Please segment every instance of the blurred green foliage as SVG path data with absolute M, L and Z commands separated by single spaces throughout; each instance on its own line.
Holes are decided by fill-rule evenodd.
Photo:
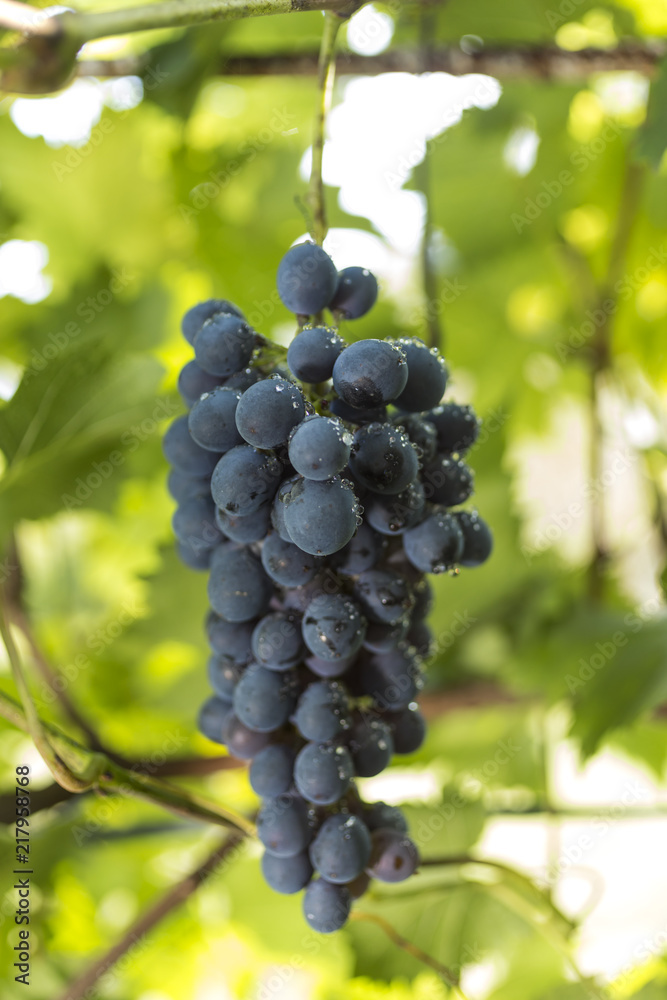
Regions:
M 440 643 L 427 682 L 433 715 L 428 742 L 406 765 L 433 780 L 424 801 L 407 806 L 425 857 L 473 851 L 494 809 L 538 810 L 552 805 L 547 777 L 552 743 L 570 732 L 584 758 L 610 745 L 663 777 L 667 746 L 657 709 L 667 701 L 667 626 L 661 613 L 666 529 L 667 262 L 663 243 L 667 214 L 663 75 L 657 77 L 647 107 L 615 109 L 601 98 L 600 82 L 507 81 L 495 108 L 469 111 L 430 148 L 432 218 L 455 252 L 438 273 L 438 283 L 457 280 L 464 291 L 444 308 L 444 352 L 454 374 L 452 396 L 472 401 L 487 425 L 473 456 L 478 506 L 495 530 L 495 556 L 482 570 L 438 579 L 432 626 Z M 268 336 L 286 337 L 291 317 L 272 297 L 277 261 L 305 226 L 294 199 L 304 194 L 298 166 L 309 143 L 315 83 L 298 77 L 213 79 L 221 54 L 311 50 L 318 44 L 321 17 L 301 14 L 189 31 L 153 33 L 131 43 L 154 45 L 142 103 L 130 112 L 103 109 L 98 141 L 79 150 L 25 137 L 0 105 L 0 240 L 40 240 L 48 249 L 52 292 L 35 305 L 7 296 L 0 300 L 1 375 L 20 373 L 18 389 L 0 407 L 0 539 L 4 580 L 13 573 L 13 538 L 21 557 L 26 607 L 40 645 L 67 682 L 68 694 L 105 743 L 149 770 L 152 756 L 214 755 L 215 749 L 196 733 L 193 720 L 205 694 L 204 579 L 180 566 L 173 553 L 160 435 L 181 406 L 174 384 L 189 351 L 179 332 L 179 316 L 194 302 L 211 294 L 236 300 Z M 362 921 L 328 940 L 307 933 L 298 899 L 274 896 L 262 882 L 253 845 L 167 920 L 100 983 L 100 997 L 172 1000 L 188 997 L 316 997 L 322 1000 L 435 1000 L 450 994 L 440 978 Z M 178 822 L 134 801 L 87 796 L 34 816 L 33 986 L 35 1000 L 54 998 L 94 954 L 110 946 L 146 905 L 203 857 L 216 835 L 194 823 Z M 568 931 L 525 884 L 469 868 L 428 869 L 413 883 L 374 895 L 363 905 L 453 969 L 482 966 L 493 972 L 489 1000 L 564 1000 L 607 995 L 575 982 L 563 952 Z M 609 43 L 609 39 L 667 35 L 665 4 L 636 0 L 617 3 L 453 0 L 438 11 L 436 41 L 453 42 L 469 34 L 493 42 Z M 650 417 L 659 431 L 649 440 L 629 441 L 634 486 L 624 509 L 645 526 L 639 562 L 613 542 L 597 579 L 590 537 L 591 473 L 587 470 L 593 335 L 585 324 L 609 295 L 615 296 L 609 354 L 597 379 L 604 390 L 610 462 L 618 446 L 618 411 Z M 348 338 L 419 333 L 420 294 L 416 260 L 413 281 L 397 295 L 387 286 L 374 313 L 343 331 Z M 190 783 L 239 810 L 256 805 L 243 771 L 228 770 Z M 667 970 L 657 957 L 639 976 L 623 978 L 615 995 L 650 1000 L 667 996 Z M 507 140 L 520 128 L 535 130 L 541 140 L 535 165 L 523 177 L 506 165 Z M 0 724 L 2 783 L 11 792 L 15 764 L 37 760 L 26 738 Z M 540 521 L 540 508 L 550 464 L 581 512 Z M 24 995 L 10 971 L 14 926 L 4 906 L 1 928 L 7 1000 Z M 347 215 L 329 188 L 330 225 L 371 231 L 369 220 Z M 45 718 L 63 719 L 40 674 L 33 672 L 35 699 Z M 621 511 L 602 486 L 593 490 L 612 540 Z M 417 11 L 409 6 L 398 16 L 394 44 L 415 42 Z M 616 271 L 617 223 L 636 189 L 631 230 Z M 571 437 L 570 460 L 553 457 L 556 432 Z M 490 766 L 502 741 L 518 748 L 500 768 Z M 10 865 L 11 829 L 2 835 L 3 866 Z M 481 692 L 481 706 L 456 700 L 467 690 Z M 554 707 L 564 725 L 552 736 Z M 2 690 L 13 690 L 3 664 Z

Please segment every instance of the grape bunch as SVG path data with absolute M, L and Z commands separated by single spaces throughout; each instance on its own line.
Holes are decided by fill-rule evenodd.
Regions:
M 417 751 L 426 733 L 416 699 L 433 642 L 426 620 L 433 603 L 427 575 L 481 565 L 491 553 L 491 532 L 477 512 L 460 508 L 473 494 L 473 474 L 463 458 L 478 436 L 479 422 L 470 407 L 442 401 L 449 373 L 442 358 L 417 338 L 362 340 L 347 346 L 334 324 L 364 315 L 377 299 L 377 282 L 369 271 L 354 266 L 339 272 L 320 246 L 306 241 L 289 250 L 277 268 L 280 299 L 297 317 L 300 329 L 286 353 L 253 330 L 234 303 L 213 299 L 188 310 L 181 326 L 196 355 L 179 374 L 179 390 L 190 412 L 174 421 L 164 437 L 164 452 L 171 466 L 168 487 L 178 506 L 172 520 L 181 559 L 191 568 L 208 572 L 208 677 L 212 692 L 198 716 L 200 732 L 249 764 L 249 779 L 262 804 L 257 817 L 257 833 L 264 846 L 263 875 L 273 890 L 289 894 L 304 890 L 305 919 L 315 931 L 330 933 L 345 924 L 353 900 L 364 894 L 372 878 L 394 883 L 412 875 L 419 861 L 401 810 L 382 802 L 362 802 L 354 778 L 378 775 L 395 755 Z M 333 318 L 329 326 L 322 318 L 326 308 Z

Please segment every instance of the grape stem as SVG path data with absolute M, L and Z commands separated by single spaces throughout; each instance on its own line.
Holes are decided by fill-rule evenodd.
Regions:
M 318 64 L 318 99 L 313 127 L 312 160 L 309 190 L 306 200 L 312 213 L 311 236 L 317 244 L 322 245 L 328 230 L 322 173 L 326 120 L 330 106 L 335 74 L 335 51 L 337 35 L 344 19 L 330 11 L 326 13 Z

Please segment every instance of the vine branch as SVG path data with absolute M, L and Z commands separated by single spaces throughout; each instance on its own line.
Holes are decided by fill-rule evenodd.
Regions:
M 338 16 L 329 12 L 326 16 L 318 63 L 318 100 L 314 122 L 313 132 L 311 173 L 307 201 L 312 214 L 312 239 L 321 246 L 327 233 L 326 206 L 322 174 L 326 119 L 330 106 L 335 75 L 335 49 L 338 32 L 343 22 Z
M 231 834 L 218 844 L 205 860 L 181 881 L 176 884 L 160 899 L 135 921 L 118 942 L 94 963 L 61 994 L 59 1000 L 80 1000 L 91 995 L 90 991 L 101 978 L 118 962 L 121 957 L 129 952 L 159 923 L 180 906 L 208 879 L 218 871 L 221 864 L 226 861 L 243 839 L 237 834 Z

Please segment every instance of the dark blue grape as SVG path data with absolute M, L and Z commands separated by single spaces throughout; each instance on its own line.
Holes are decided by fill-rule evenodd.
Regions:
M 249 778 L 251 786 L 257 795 L 263 798 L 273 798 L 284 794 L 291 789 L 295 753 L 292 748 L 282 744 L 271 744 L 259 752 L 252 762 L 249 769 Z
M 310 480 L 323 480 L 330 479 L 345 468 L 349 460 L 352 437 L 345 429 L 339 420 L 315 415 L 311 415 L 301 422 L 293 431 L 290 437 L 288 450 L 290 463 L 299 474 Z
M 486 561 L 490 556 L 493 546 L 493 538 L 487 523 L 480 517 L 476 511 L 470 512 L 457 511 L 454 515 L 463 534 L 463 551 L 458 561 L 462 567 L 477 567 Z
M 294 857 L 308 847 L 312 834 L 307 804 L 300 797 L 292 795 L 282 795 L 265 801 L 257 816 L 257 833 L 261 842 L 270 853 L 280 858 Z
M 301 631 L 300 623 L 297 617 L 287 612 L 274 612 L 261 619 L 253 630 L 252 647 L 256 661 L 272 671 L 284 671 L 299 664 L 305 651 Z
M 322 600 L 324 594 L 331 595 L 340 593 L 342 588 L 339 580 L 329 568 L 319 570 L 309 582 L 300 587 L 284 590 L 283 603 L 285 608 L 296 612 L 301 615 L 306 612 L 311 602 L 317 599 Z
M 396 649 L 383 654 L 369 654 L 361 658 L 354 681 L 356 690 L 372 697 L 375 703 L 382 709 L 396 711 L 405 707 L 414 700 L 421 682 L 420 665 L 421 661 L 411 649 L 402 645 Z
M 468 405 L 461 405 L 449 402 L 424 415 L 435 428 L 438 440 L 438 449 L 447 454 L 463 454 L 474 444 L 478 437 L 480 423 L 472 407 Z
M 191 307 L 185 314 L 182 320 L 182 331 L 185 338 L 192 345 L 196 335 L 207 320 L 219 313 L 230 314 L 243 319 L 243 315 L 239 308 L 229 301 L 222 299 L 211 299 Z
M 355 576 L 375 566 L 382 556 L 386 542 L 364 521 L 358 528 L 355 534 L 346 546 L 333 555 L 331 562 L 337 572 L 345 576 Z
M 344 421 L 354 424 L 362 424 L 376 422 L 385 422 L 387 415 L 387 411 L 385 406 L 380 406 L 357 408 L 351 406 L 342 399 L 338 398 L 334 398 L 329 404 L 330 411 Z
M 354 478 L 375 493 L 394 495 L 399 494 L 411 484 L 418 474 L 418 460 L 416 450 L 405 433 L 390 423 L 372 423 L 361 428 L 355 433 L 350 462 L 350 469 Z
M 235 446 L 244 443 L 236 427 L 235 416 L 238 403 L 241 398 L 241 392 L 224 386 L 203 394 L 194 404 L 189 414 L 188 425 L 192 438 L 203 448 L 221 453 L 226 452 Z
M 356 653 L 352 656 L 333 661 L 322 659 L 316 656 L 310 656 L 304 661 L 311 671 L 318 676 L 324 678 L 330 678 L 342 676 L 353 664 L 356 660 Z
M 424 516 L 425 506 L 424 488 L 419 481 L 415 480 L 404 490 L 399 494 L 387 496 L 374 496 L 369 501 L 367 497 L 364 502 L 364 514 L 369 524 L 379 533 L 389 536 L 401 534 L 409 528 L 414 526 L 420 522 Z
M 321 247 L 311 242 L 305 242 L 292 247 L 283 257 L 279 265 L 277 275 L 277 287 L 280 298 L 288 310 L 300 315 L 312 315 L 319 312 L 326 307 L 331 300 L 335 291 L 338 277 L 336 269 L 331 259 Z
M 185 476 L 202 478 L 211 476 L 219 457 L 214 453 L 201 448 L 191 437 L 188 427 L 188 417 L 182 416 L 175 419 L 166 432 L 163 441 L 163 451 L 166 459 L 172 467 Z
M 381 653 L 388 652 L 398 647 L 408 634 L 409 626 L 408 620 L 403 619 L 394 624 L 387 624 L 374 622 L 369 623 L 363 645 L 364 648 L 373 652 Z
M 262 563 L 267 574 L 277 585 L 289 588 L 299 587 L 309 582 L 314 576 L 320 560 L 315 556 L 305 552 L 292 543 L 283 540 L 277 532 L 271 532 L 266 538 L 262 547 Z
M 291 540 L 304 551 L 314 555 L 328 555 L 339 550 L 350 541 L 357 527 L 358 505 L 357 500 L 350 483 L 337 477 L 323 482 L 301 479 L 296 481 L 285 498 L 284 524 Z
M 294 722 L 301 735 L 307 740 L 322 742 L 333 740 L 342 735 L 350 726 L 349 702 L 345 691 L 338 682 L 325 680 L 309 684 L 300 696 L 295 713 Z
M 211 374 L 226 378 L 246 368 L 254 350 L 256 334 L 243 319 L 228 313 L 218 313 L 205 322 L 194 338 L 195 358 L 200 367 Z
M 364 807 L 362 814 L 363 819 L 368 829 L 372 832 L 378 829 L 392 829 L 402 833 L 406 833 L 408 829 L 408 824 L 402 812 L 399 807 L 390 805 L 381 801 L 375 803 L 369 804 Z
M 260 374 L 253 368 L 249 367 L 236 372 L 224 380 L 224 387 L 232 389 L 236 389 L 243 392 L 260 379 Z
M 216 508 L 215 517 L 216 523 L 222 534 L 232 541 L 242 544 L 249 544 L 260 541 L 264 538 L 270 526 L 271 504 L 267 502 L 252 513 L 242 516 L 229 514 L 220 508 Z
M 246 548 L 236 548 L 231 542 L 216 547 L 211 560 L 211 570 L 208 586 L 209 601 L 214 611 L 228 622 L 244 622 L 256 619 L 268 611 L 273 589 L 256 556 Z
M 294 769 L 294 782 L 299 793 L 304 799 L 317 805 L 329 805 L 338 801 L 346 793 L 354 774 L 353 762 L 349 752 L 345 747 L 330 744 L 314 743 L 307 743 L 299 752 L 296 758 Z
M 378 293 L 378 285 L 375 276 L 367 269 L 357 266 L 351 266 L 339 271 L 336 290 L 334 296 L 329 305 L 330 310 L 349 320 L 359 318 L 367 313 L 376 302 Z
M 351 406 L 361 409 L 380 406 L 396 399 L 405 388 L 408 376 L 408 369 L 404 354 L 398 347 L 387 341 L 375 340 L 362 340 L 348 346 L 336 360 L 333 372 L 333 384 L 338 396 Z
M 254 622 L 232 623 L 223 620 L 214 611 L 209 611 L 205 625 L 207 637 L 211 651 L 219 657 L 223 657 L 233 664 L 241 666 L 247 665 L 252 660 L 251 641 L 252 633 L 254 626 Z
M 292 673 L 279 673 L 252 663 L 244 672 L 235 688 L 233 699 L 234 712 L 243 724 L 253 731 L 262 732 L 273 732 L 278 729 L 287 721 L 293 710 L 296 700 L 295 679 Z
M 179 504 L 193 497 L 210 497 L 210 477 L 198 477 L 188 476 L 173 469 L 169 472 L 167 484 L 169 492 L 174 499 Z
M 369 888 L 371 884 L 370 876 L 369 876 L 364 872 L 351 882 L 346 884 L 345 888 L 347 889 L 353 901 L 362 897 Z
M 223 737 L 230 754 L 238 759 L 245 760 L 252 759 L 269 744 L 271 738 L 270 734 L 257 732 L 250 729 L 241 722 L 232 710 L 226 717 L 223 729 Z
M 419 855 L 416 847 L 412 840 L 403 833 L 390 829 L 378 829 L 372 833 L 372 848 L 367 870 L 371 876 L 383 882 L 394 883 L 405 880 L 414 873 L 419 863 Z
M 176 549 L 179 559 L 189 568 L 198 571 L 205 571 L 209 569 L 211 563 L 212 555 L 214 550 L 208 547 L 194 546 L 186 541 L 177 541 Z
M 392 735 L 389 725 L 384 721 L 374 718 L 366 718 L 362 713 L 358 712 L 347 738 L 347 743 L 353 758 L 355 773 L 358 777 L 371 777 L 381 773 L 388 766 L 394 749 Z
M 279 376 L 273 376 L 253 385 L 243 393 L 236 411 L 236 426 L 243 439 L 255 448 L 270 449 L 286 443 L 291 430 L 304 418 L 305 406 L 303 394 L 296 385 Z
M 463 551 L 464 540 L 460 525 L 455 516 L 439 508 L 435 508 L 432 514 L 418 525 L 403 534 L 403 544 L 405 552 L 411 564 L 421 572 L 437 574 L 444 572 L 458 562 Z
M 238 445 L 222 456 L 213 471 L 211 482 L 211 494 L 216 505 L 229 514 L 243 516 L 247 516 L 256 512 L 265 503 L 272 499 L 279 485 L 283 471 L 282 463 L 273 455 L 261 452 L 247 445 Z
M 313 874 L 313 868 L 307 853 L 303 852 L 291 857 L 285 858 L 279 857 L 267 851 L 262 857 L 261 866 L 263 877 L 271 889 L 282 894 L 294 894 L 307 886 Z
M 392 417 L 392 422 L 403 429 L 417 449 L 422 463 L 427 463 L 435 457 L 438 445 L 438 439 L 436 430 L 433 424 L 421 414 L 409 413 L 405 414 L 398 414 Z
M 434 647 L 434 639 L 432 631 L 424 621 L 415 621 L 411 626 L 407 634 L 407 640 L 409 644 L 414 647 L 419 655 L 423 660 L 427 660 L 433 655 Z
M 410 754 L 419 749 L 423 743 L 426 735 L 426 725 L 423 717 L 416 704 L 412 703 L 400 711 L 386 714 L 385 719 L 391 730 L 395 753 L 403 755 Z
M 456 506 L 465 502 L 473 494 L 474 484 L 472 471 L 463 461 L 444 455 L 439 455 L 424 468 L 422 473 L 425 495 L 432 502 L 448 507 Z
M 339 814 L 328 817 L 323 823 L 310 846 L 309 852 L 312 863 L 317 872 L 328 881 L 335 884 L 344 884 L 353 880 L 361 874 L 369 863 L 371 852 L 371 835 L 366 825 L 359 817 L 348 814 Z
M 361 648 L 366 633 L 366 621 L 356 603 L 345 595 L 337 593 L 333 594 L 322 593 L 313 599 L 308 605 L 304 614 L 302 625 L 303 638 L 309 650 L 315 655 L 325 660 L 335 661 L 352 656 Z
M 223 745 L 226 741 L 223 735 L 226 721 L 232 710 L 231 703 L 216 696 L 212 696 L 203 704 L 198 717 L 198 729 L 207 739 Z
M 406 387 L 394 402 L 397 407 L 412 412 L 420 412 L 437 406 L 444 393 L 449 373 L 444 360 L 435 349 L 431 350 L 424 342 L 417 338 L 396 340 L 397 346 L 404 352 L 408 367 L 408 377 Z
M 182 502 L 175 511 L 172 518 L 172 525 L 174 532 L 178 539 L 194 548 L 212 548 L 222 540 L 222 536 L 217 526 L 215 516 L 215 507 L 210 497 L 196 496 Z
M 216 695 L 231 704 L 235 688 L 245 668 L 236 664 L 225 656 L 221 657 L 213 655 L 208 659 L 207 672 L 209 682 Z
M 203 393 L 210 392 L 220 384 L 220 378 L 204 371 L 193 359 L 185 365 L 179 374 L 177 388 L 187 407 L 192 407 Z
M 331 378 L 335 361 L 345 346 L 345 342 L 334 328 L 319 326 L 307 326 L 296 336 L 288 348 L 287 363 L 293 375 L 302 381 L 308 383 L 318 383 L 326 381 Z
M 332 933 L 342 928 L 348 919 L 351 907 L 351 897 L 345 885 L 334 885 L 321 878 L 309 883 L 304 894 L 303 903 L 303 912 L 309 926 L 318 933 Z
M 353 588 L 353 592 L 367 618 L 374 622 L 395 625 L 411 611 L 414 605 L 414 598 L 410 584 L 402 575 L 394 571 L 373 569 L 365 572 L 359 576 Z

